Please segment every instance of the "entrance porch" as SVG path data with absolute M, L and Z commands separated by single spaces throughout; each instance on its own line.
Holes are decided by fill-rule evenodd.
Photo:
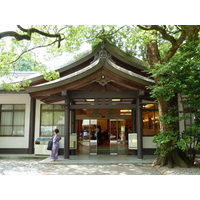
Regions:
M 131 57 L 119 50 L 107 41 L 104 41 L 96 46 L 89 54 L 70 64 L 63 65 L 58 71 L 61 78 L 47 82 L 41 77 L 32 80 L 31 86 L 25 89 L 32 99 L 36 99 L 48 105 L 53 104 L 62 104 L 65 106 L 59 111 L 63 114 L 60 122 L 56 117 L 50 116 L 48 122 L 43 119 L 39 132 L 40 136 L 49 136 L 51 127 L 58 127 L 61 125 L 63 135 L 62 146 L 65 159 L 70 159 L 70 135 L 75 132 L 81 144 L 81 137 L 84 144 L 89 147 L 89 155 L 99 155 L 105 143 L 108 148 L 106 154 L 113 155 L 119 154 L 119 148 L 122 145 L 123 152 L 127 150 L 127 138 L 125 141 L 125 128 L 121 126 L 116 125 L 117 130 L 112 129 L 112 125 L 107 125 L 108 133 L 108 138 L 102 137 L 98 138 L 98 133 L 95 137 L 95 130 L 91 131 L 78 130 L 76 126 L 77 120 L 93 119 L 102 120 L 106 118 L 105 114 L 97 112 L 99 119 L 95 116 L 81 119 L 77 118 L 77 110 L 96 110 L 105 109 L 112 115 L 112 111 L 116 109 L 120 110 L 124 109 L 131 110 L 130 123 L 131 133 L 137 133 L 137 157 L 143 159 L 143 123 L 147 124 L 147 129 L 155 130 L 155 116 L 149 115 L 147 110 L 144 121 L 142 115 L 143 103 L 153 102 L 154 100 L 150 96 L 147 86 L 154 85 L 154 80 L 144 71 L 148 65 L 137 58 Z M 124 119 L 115 114 L 106 119 L 113 120 Z M 34 140 L 30 139 L 30 153 L 34 152 L 32 146 Z M 30 138 L 34 138 L 34 129 L 30 134 Z M 31 112 L 31 118 L 35 120 L 34 112 Z M 30 123 L 34 127 L 34 120 Z M 34 111 L 34 102 L 31 105 Z M 46 117 L 47 111 L 41 110 L 45 112 Z M 58 113 L 57 109 L 54 113 Z M 80 121 L 81 125 L 84 122 Z M 82 132 L 82 136 L 79 135 Z

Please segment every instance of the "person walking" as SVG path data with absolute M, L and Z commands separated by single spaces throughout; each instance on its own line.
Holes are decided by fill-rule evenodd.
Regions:
M 61 139 L 59 135 L 58 136 L 59 130 L 60 129 L 55 129 L 54 131 L 53 140 L 53 144 L 51 152 L 50 159 L 51 161 L 55 161 L 58 160 L 58 156 L 59 144 L 60 139 Z

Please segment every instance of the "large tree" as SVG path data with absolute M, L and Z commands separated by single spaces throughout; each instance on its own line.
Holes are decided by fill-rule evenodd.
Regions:
M 139 26 L 139 28 L 151 34 L 152 39 L 150 38 L 146 46 L 146 55 L 149 65 L 149 69 L 155 81 L 155 85 L 152 92 L 156 98 L 158 102 L 159 115 L 161 120 L 161 127 L 160 137 L 157 137 L 157 142 L 159 145 L 158 157 L 155 164 L 166 165 L 172 168 L 175 164 L 182 167 L 186 167 L 191 166 L 191 162 L 185 154 L 178 146 L 179 138 L 179 134 L 175 119 L 178 117 L 177 108 L 178 103 L 177 98 L 178 92 L 183 92 L 179 89 L 172 86 L 177 85 L 174 80 L 180 80 L 180 78 L 173 79 L 172 72 L 173 71 L 169 72 L 168 66 L 169 67 L 168 63 L 176 62 L 178 68 L 184 68 L 184 72 L 192 73 L 194 72 L 189 70 L 188 66 L 181 65 L 181 63 L 177 64 L 177 59 L 180 59 L 180 55 L 178 56 L 176 55 L 180 53 L 180 47 L 189 45 L 193 42 L 199 42 L 199 36 L 200 26 L 164 26 L 153 25 L 149 26 Z M 163 46 L 164 42 L 168 43 Z M 190 59 L 193 57 L 187 57 Z

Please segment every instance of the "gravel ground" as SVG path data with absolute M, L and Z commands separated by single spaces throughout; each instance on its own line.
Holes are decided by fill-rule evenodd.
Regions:
M 19 160 L 21 159 L 2 159 L 4 160 L 0 160 L 0 175 L 160 175 L 160 173 L 156 168 L 148 166 L 137 165 L 129 164 L 122 164 L 102 165 L 78 165 L 54 164 L 47 164 L 39 163 L 39 160 L 27 159 Z
M 185 168 L 175 167 L 171 169 L 170 169 L 166 167 L 153 166 L 163 175 L 200 175 L 200 159 L 198 156 L 196 159 L 195 166 L 194 166 L 190 168 Z
M 200 175 L 200 168 L 198 167 L 187 168 L 183 168 L 177 167 L 170 169 L 166 167 L 153 166 L 155 167 L 153 168 L 155 168 L 163 175 Z
M 0 175 L 200 175 L 200 167 L 182 168 L 176 167 L 172 169 L 166 168 L 168 167 L 151 166 L 151 164 L 145 164 L 141 165 L 135 164 L 123 164 L 101 165 L 77 165 L 53 164 L 48 164 L 40 163 L 41 158 L 39 159 L 31 159 L 23 158 L 19 159 L 9 158 L 0 158 Z

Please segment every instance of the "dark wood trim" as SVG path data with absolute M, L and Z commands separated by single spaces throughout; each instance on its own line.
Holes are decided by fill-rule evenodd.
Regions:
M 35 131 L 35 120 L 36 104 L 36 99 L 31 97 L 30 102 L 30 118 L 29 133 L 29 152 L 27 153 L 31 154 L 34 154 L 34 147 Z
M 81 98 L 112 98 L 137 98 L 138 96 L 138 91 L 83 91 L 77 90 L 79 91 L 70 91 L 70 99 Z
M 35 87 L 32 87 L 26 88 L 26 91 L 31 94 L 32 97 L 45 96 L 47 96 L 51 94 L 55 94 L 63 90 L 78 90 L 83 87 L 86 86 L 90 85 L 92 83 L 97 79 L 101 78 L 102 74 L 109 79 L 110 82 L 114 82 L 128 89 L 133 90 L 136 88 L 140 88 L 141 89 L 146 90 L 146 85 L 153 84 L 151 80 L 146 78 L 147 77 L 141 77 L 134 74 L 130 74 L 127 72 L 122 71 L 115 67 L 111 66 L 111 63 L 102 63 L 102 59 L 97 62 L 91 64 L 91 67 L 88 67 L 87 71 L 80 72 L 80 70 L 78 74 L 72 74 L 71 76 L 67 76 L 63 78 L 61 78 L 56 81 L 52 81 L 51 84 L 49 83 Z M 122 68 L 121 66 L 120 69 Z
M 0 154 L 29 154 L 29 149 L 27 148 L 0 148 Z
M 0 135 L 0 137 L 25 137 L 25 135 Z
M 64 157 L 65 159 L 69 159 L 70 151 L 70 99 L 68 94 L 65 99 L 65 118 L 64 133 Z
M 29 153 L 29 149 L 21 148 L 0 148 L 0 154 L 29 154 L 28 151 Z M 145 148 L 144 150 L 143 148 L 143 154 L 146 155 L 154 155 L 156 149 Z M 69 155 L 77 155 L 77 154 L 76 150 L 70 150 Z M 59 155 L 64 155 L 64 150 L 65 149 L 61 148 L 59 150 Z M 135 152 L 135 151 L 137 152 L 137 150 L 129 150 L 131 152 Z M 134 154 L 135 155 L 136 153 L 134 153 Z M 199 152 L 198 153 L 199 155 Z
M 139 98 L 137 98 L 136 103 L 137 108 L 136 111 L 136 123 L 137 139 L 137 143 L 138 149 L 137 154 L 138 152 L 138 157 L 139 159 L 143 159 L 143 151 L 142 153 L 143 147 L 143 143 L 142 128 L 142 114 L 141 103 L 141 99 Z
M 155 155 L 155 153 L 156 149 L 154 148 L 144 148 L 146 149 L 142 149 L 144 150 L 142 151 L 144 155 Z
M 131 112 L 132 118 L 132 130 L 134 134 L 136 131 L 136 112 L 133 108 L 132 110 L 132 114 Z
M 113 56 L 112 58 L 115 63 L 119 66 L 124 66 L 122 67 L 133 72 L 141 75 L 146 77 L 150 77 L 148 76 L 150 75 L 144 72 L 145 68 L 143 66 L 143 69 L 141 69 L 141 65 L 139 69 L 137 66 L 139 66 L 140 65 L 135 66 L 137 65 L 135 63 L 133 68 L 133 64 L 131 65 L 126 62 L 124 62 L 121 58 L 121 60 L 118 58 Z
M 72 149 L 69 151 L 69 155 L 77 155 L 77 153 L 76 149 Z M 64 155 L 65 150 L 63 149 L 65 148 L 59 148 L 58 155 Z
M 106 109 L 106 108 L 109 109 L 119 108 L 124 109 L 122 108 L 127 109 L 136 109 L 136 105 L 128 104 L 130 105 L 72 105 L 71 104 L 70 109 L 101 109 L 99 108 Z
M 76 111 L 75 110 L 71 110 L 71 133 L 75 133 L 75 129 L 76 117 Z

